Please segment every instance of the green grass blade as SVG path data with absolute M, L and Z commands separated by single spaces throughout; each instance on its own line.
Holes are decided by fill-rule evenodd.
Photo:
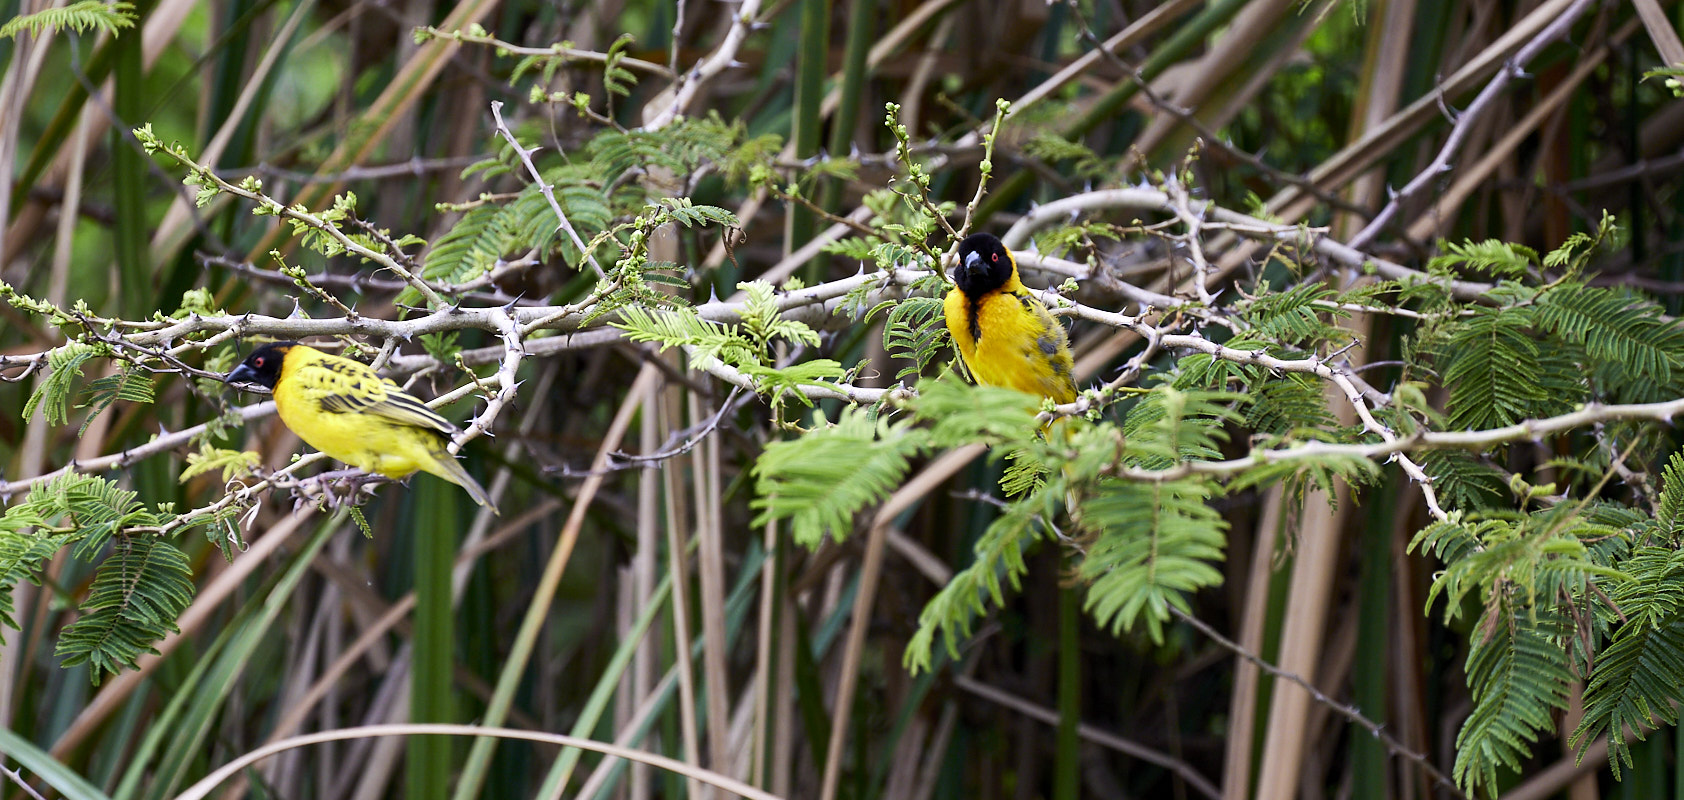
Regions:
M 249 607 L 250 617 L 228 629 L 228 643 L 214 659 L 200 658 L 200 664 L 210 664 L 202 682 L 195 682 L 180 721 L 170 725 L 158 725 L 153 729 L 169 737 L 168 750 L 148 777 L 150 781 L 144 796 L 153 800 L 162 800 L 172 795 L 191 770 L 205 759 L 207 751 L 206 739 L 222 711 L 226 700 L 253 661 L 253 653 L 273 635 L 273 626 L 314 559 L 333 535 L 341 530 L 349 513 L 341 511 L 321 525 L 263 597 L 261 605 Z
M 1359 621 L 1357 631 L 1356 661 L 1352 669 L 1353 699 L 1355 706 L 1368 718 L 1385 725 L 1387 720 L 1389 696 L 1388 673 L 1393 625 L 1391 618 L 1393 518 L 1401 511 L 1396 508 L 1401 472 L 1392 472 L 1386 490 L 1376 494 L 1375 502 L 1368 504 L 1368 522 L 1362 542 L 1362 576 L 1358 584 Z M 1390 756 L 1382 742 L 1372 736 L 1356 736 L 1351 739 L 1351 768 L 1355 797 L 1387 797 L 1387 762 Z
M 425 490 L 411 493 L 416 513 L 413 524 L 416 607 L 414 622 L 413 670 L 410 700 L 410 720 L 417 723 L 454 722 L 453 674 L 455 663 L 452 574 L 457 546 L 457 489 L 429 476 L 417 479 Z M 442 800 L 447 797 L 450 783 L 452 739 L 440 736 L 412 736 L 407 741 L 407 797 L 417 800 Z
M 765 556 L 764 552 L 755 546 L 746 556 L 738 582 L 726 599 L 726 631 L 728 644 L 737 643 L 755 595 L 756 577 Z M 633 729 L 626 741 L 628 746 L 637 746 L 654 727 L 661 715 L 660 708 L 670 704 L 677 694 L 676 672 L 670 672 L 657 687 L 653 697 L 659 709 Z M 595 796 L 600 798 L 609 795 L 615 782 L 626 766 L 626 761 L 617 759 L 610 767 L 609 778 Z M 691 639 L 692 656 L 699 658 L 704 648 L 704 636 L 698 635 Z M 547 782 L 545 789 L 550 790 L 565 784 Z M 605 676 L 600 686 L 614 686 Z M 656 599 L 663 601 L 667 598 L 658 591 Z M 547 793 L 541 790 L 537 796 L 544 797 Z M 576 729 L 573 735 L 584 736 Z M 552 770 L 551 778 L 557 774 Z
M 1081 683 L 1080 598 L 1074 587 L 1059 588 L 1058 710 L 1059 714 L 1056 735 L 1053 797 L 1057 800 L 1076 800 L 1080 793 L 1080 761 Z
M 114 252 L 118 267 L 122 315 L 133 318 L 144 318 L 153 308 L 153 283 L 150 267 L 145 191 L 147 157 L 132 139 L 131 127 L 142 124 L 147 105 L 141 36 L 129 33 L 115 38 L 114 108 L 122 124 L 112 127 L 111 134 L 114 206 L 122 212 L 116 215 Z
M 620 642 L 587 701 L 572 732 L 576 736 L 587 736 L 608 706 L 619 681 L 647 631 L 670 598 L 672 578 L 669 574 L 657 584 L 647 606 L 641 610 L 624 640 Z M 484 737 L 476 739 L 454 796 L 455 800 L 469 800 L 477 796 L 492 754 L 495 738 Z M 562 753 L 539 795 L 546 794 L 559 772 L 563 784 L 582 753 L 575 748 L 566 748 Z M 501 709 L 498 716 L 506 716 L 506 709 Z
M 801 45 L 796 54 L 796 77 L 791 139 L 797 158 L 806 158 L 817 154 L 820 146 L 821 114 L 828 57 L 830 0 L 801 0 Z M 787 210 L 785 250 L 792 250 L 812 239 L 816 219 L 810 209 L 792 204 Z M 807 280 L 819 281 L 816 263 L 808 269 Z M 806 190 L 810 198 L 816 187 L 809 186 Z
M 52 758 L 47 752 L 8 728 L 0 727 L 0 749 L 7 757 L 16 761 L 27 771 L 40 777 L 67 800 L 109 800 L 108 796 L 65 765 Z

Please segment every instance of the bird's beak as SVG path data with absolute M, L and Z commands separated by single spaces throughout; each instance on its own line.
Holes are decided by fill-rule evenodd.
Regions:
M 259 379 L 257 373 L 245 364 L 243 363 L 233 369 L 225 378 L 225 382 L 229 384 L 248 383 L 259 383 Z
M 964 262 L 964 267 L 967 272 L 971 274 L 978 275 L 986 272 L 986 267 L 979 252 L 972 252 L 966 255 Z

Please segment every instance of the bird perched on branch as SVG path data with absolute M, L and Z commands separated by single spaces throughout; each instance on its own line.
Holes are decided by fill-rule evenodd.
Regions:
M 276 342 L 259 347 L 225 377 L 226 383 L 254 383 L 272 390 L 281 421 L 308 444 L 331 457 L 365 471 L 401 480 L 421 470 L 462 486 L 478 504 L 496 510 L 486 492 L 445 448 L 459 428 L 362 363 L 294 342 Z
M 1077 391 L 1072 374 L 1073 360 L 1064 328 L 1020 281 L 1015 259 L 998 237 L 984 232 L 965 237 L 958 249 L 959 264 L 954 274 L 955 287 L 944 298 L 945 323 L 964 362 L 978 383 L 1015 389 L 1063 404 L 1075 401 Z

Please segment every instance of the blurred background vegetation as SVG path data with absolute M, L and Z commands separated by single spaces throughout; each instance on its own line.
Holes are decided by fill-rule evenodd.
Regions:
M 800 251 L 902 173 L 881 109 L 894 101 L 940 202 L 969 203 L 997 98 L 1018 103 L 998 140 L 978 227 L 1000 231 L 1029 210 L 1097 186 L 1132 186 L 1181 170 L 1194 196 L 1287 225 L 1318 226 L 1391 260 L 1420 267 L 1441 240 L 1500 238 L 1544 252 L 1613 213 L 1628 238 L 1594 265 L 1600 283 L 1648 291 L 1675 314 L 1684 291 L 1683 105 L 1647 70 L 1684 61 L 1683 4 L 1387 0 L 1072 0 L 767 0 L 734 28 L 742 3 L 719 0 L 553 2 L 137 1 L 128 28 L 18 32 L 0 43 L 0 278 L 28 295 L 109 319 L 145 320 L 204 288 L 206 307 L 279 316 L 337 314 L 280 272 L 272 251 L 368 318 L 399 319 L 416 302 L 393 275 L 297 246 L 290 229 L 226 194 L 196 208 L 175 162 L 147 154 L 129 131 L 143 124 L 231 182 L 256 175 L 269 196 L 320 211 L 347 189 L 372 227 L 465 249 L 525 263 L 465 297 L 466 306 L 582 300 L 593 281 L 566 243 L 519 251 L 462 221 L 532 184 L 493 126 L 493 101 L 590 237 L 664 195 L 728 209 L 738 226 L 663 227 L 651 258 L 676 265 L 660 288 L 700 303 L 771 271 L 813 285 L 855 274 L 859 259 Z M 1192 616 L 1323 690 L 1333 703 L 1307 702 L 1189 623 L 1117 634 L 1076 613 L 1060 547 L 1031 548 L 1026 577 L 958 652 L 913 675 L 901 663 L 922 611 L 996 515 L 998 461 L 939 458 L 872 554 L 864 535 L 798 548 L 775 526 L 754 526 L 750 468 L 765 443 L 814 418 L 733 392 L 678 360 L 611 335 L 526 360 L 519 395 L 465 460 L 503 499 L 494 519 L 429 477 L 381 489 L 365 511 L 371 531 L 278 491 L 242 525 L 250 544 L 231 558 L 197 533 L 180 536 L 196 590 L 158 653 L 115 675 L 60 665 L 54 644 L 88 592 L 95 566 L 65 550 L 12 591 L 17 625 L 0 649 L 0 721 L 14 774 L 0 794 L 163 799 L 260 744 L 303 732 L 409 720 L 468 721 L 630 742 L 794 798 L 1284 797 L 1428 798 L 1452 792 L 1336 711 L 1347 703 L 1447 773 L 1472 702 L 1463 673 L 1469 626 L 1423 610 L 1437 559 L 1404 548 L 1427 519 L 1418 490 L 1395 469 L 1353 502 L 1258 488 L 1213 500 L 1229 526 L 1224 583 L 1196 595 Z M 536 742 L 360 737 L 280 754 L 215 789 L 217 797 L 682 797 L 706 791 L 677 775 Z M 23 412 L 37 377 L 0 386 L 0 465 L 14 482 L 202 424 L 247 401 L 211 383 L 162 373 L 153 403 L 120 402 L 85 425 Z M 1684 790 L 1684 738 L 1667 729 L 1634 746 L 1635 764 L 1616 785 L 1605 762 L 1547 737 L 1500 777 L 1507 797 L 1655 797 Z M 224 493 L 214 475 L 184 481 L 181 447 L 107 472 L 146 503 L 196 509 Z M 658 137 L 614 148 L 601 134 L 665 121 L 674 71 L 697 77 L 687 116 L 720 124 L 705 146 L 662 163 Z M 878 317 L 868 326 L 826 323 L 823 349 L 865 386 L 891 386 Z M 0 352 L 21 358 L 63 343 L 63 332 L 15 306 L 0 306 Z M 273 420 L 222 432 L 218 446 L 254 449 L 275 470 L 303 447 Z M 1131 355 L 1100 325 L 1077 323 L 1072 335 L 1086 375 L 1114 376 Z M 1359 234 L 1397 188 L 1431 165 L 1454 128 L 1460 138 L 1448 167 L 1377 232 Z M 1157 241 L 1110 259 L 1121 280 L 1175 290 Z M 1375 362 L 1395 357 L 1408 324 L 1380 317 L 1362 335 Z M 1249 287 L 1263 250 L 1228 241 L 1210 248 Z M 494 265 L 459 256 L 421 264 L 442 283 L 476 279 Z M 495 336 L 471 331 L 406 347 L 409 355 L 497 345 Z M 1076 294 L 1091 305 L 1120 309 L 1129 300 L 1096 281 Z M 1458 129 L 1459 112 L 1500 75 L 1511 79 Z M 0 21 L 66 4 L 0 0 Z M 51 779 L 36 748 L 86 780 Z M 1519 75 L 1505 61 L 1534 40 L 1542 43 Z M 437 372 L 418 383 L 428 395 L 461 383 Z M 617 186 L 589 167 L 620 158 Z M 608 455 L 679 450 L 654 463 Z M 201 366 L 231 367 L 232 342 Z M 550 60 L 542 52 L 563 41 L 576 57 Z M 1567 36 L 1543 42 L 1547 26 L 1564 18 Z

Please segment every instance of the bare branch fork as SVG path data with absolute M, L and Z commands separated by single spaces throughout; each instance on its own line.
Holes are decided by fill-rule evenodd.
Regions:
M 594 255 L 570 223 L 554 194 L 554 187 L 545 180 L 531 159 L 531 154 L 537 151 L 538 147 L 523 148 L 504 122 L 501 113 L 502 101 L 492 101 L 490 107 L 497 131 L 509 144 L 517 154 L 559 220 L 558 228 L 566 233 L 596 273 L 598 279 L 606 279 L 606 274 Z
M 1472 131 L 1473 125 L 1492 105 L 1513 78 L 1524 74 L 1521 70 L 1550 44 L 1566 36 L 1576 22 L 1594 4 L 1596 0 L 1577 0 L 1512 56 L 1465 109 L 1454 116 L 1454 125 L 1442 148 L 1425 169 L 1391 197 L 1386 206 L 1360 231 L 1349 242 L 1349 246 L 1359 250 L 1369 245 L 1400 211 L 1401 207 L 1451 168 L 1450 164 Z

